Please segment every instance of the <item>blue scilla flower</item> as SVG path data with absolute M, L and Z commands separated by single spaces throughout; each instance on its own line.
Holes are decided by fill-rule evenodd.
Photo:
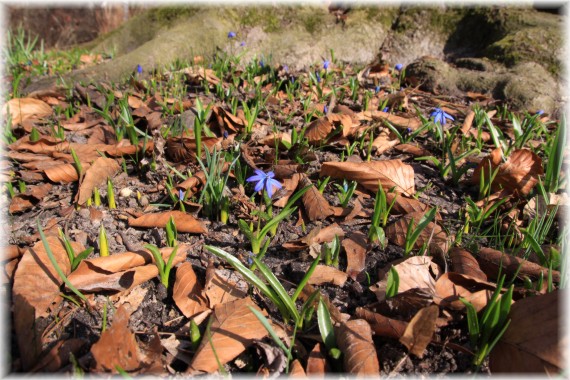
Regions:
M 243 42 L 239 42 L 241 43 L 238 45 L 242 47 L 246 45 L 245 41 L 241 41 Z
M 328 69 L 330 65 L 330 61 L 326 60 L 323 63 L 323 67 L 326 71 Z
M 328 109 L 327 105 L 324 105 L 323 112 L 325 114 L 327 114 L 328 113 Z
M 403 66 L 401 63 L 399 63 L 395 65 L 395 70 L 400 71 L 402 70 Z
M 381 111 L 387 113 L 388 113 L 390 109 L 388 108 L 390 107 L 386 107 Z
M 265 65 L 263 60 L 260 60 L 259 63 L 260 67 L 263 68 L 264 68 Z
M 375 88 L 375 94 L 379 93 L 381 88 L 380 89 L 380 85 L 377 85 Z
M 434 123 L 440 123 L 441 125 L 445 125 L 447 120 L 448 119 L 453 121 L 455 119 L 450 115 L 446 113 L 446 112 L 439 108 L 435 108 L 433 112 L 429 116 L 434 118 Z
M 227 36 L 230 40 L 231 39 L 236 37 L 236 33 L 232 31 L 230 31 Z
M 273 179 L 275 175 L 274 172 L 270 171 L 266 173 L 261 170 L 257 169 L 255 171 L 255 175 L 251 176 L 252 177 L 247 178 L 247 182 L 256 182 L 254 190 L 257 192 L 261 191 L 265 188 L 269 197 L 273 197 L 274 189 L 282 189 L 282 184 L 278 181 Z
M 139 75 L 143 73 L 143 69 L 141 65 L 139 63 L 136 68 L 136 70 Z
M 315 71 L 317 83 L 320 83 L 321 81 L 321 77 L 318 71 L 316 73 Z
M 179 191 L 178 195 L 179 201 L 183 201 L 184 200 L 185 192 L 181 189 L 179 189 Z
M 540 109 L 542 110 L 538 110 L 536 113 L 536 115 L 540 116 L 544 114 L 544 110 Z

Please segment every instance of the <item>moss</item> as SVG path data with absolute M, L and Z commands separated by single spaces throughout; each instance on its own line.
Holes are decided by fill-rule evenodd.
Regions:
M 242 9 L 241 12 L 240 23 L 242 27 L 247 27 L 260 26 L 265 32 L 270 33 L 276 32 L 282 30 L 283 22 L 286 21 L 286 14 L 285 7 L 271 7 L 261 6 L 259 7 L 247 7 Z
M 163 7 L 151 8 L 147 14 L 150 21 L 158 23 L 162 25 L 166 25 L 171 23 L 177 19 L 190 17 L 196 14 L 199 10 L 199 8 L 194 6 L 165 6 Z
M 399 11 L 399 7 L 391 7 L 371 6 L 361 7 L 366 13 L 366 19 L 370 21 L 376 22 L 386 27 L 387 28 L 391 28 L 396 19 Z
M 311 14 L 313 13 L 305 15 L 302 19 L 302 22 L 305 29 L 305 30 L 311 34 L 313 34 L 319 30 L 323 24 L 325 20 L 322 14 L 314 13 L 315 14 Z

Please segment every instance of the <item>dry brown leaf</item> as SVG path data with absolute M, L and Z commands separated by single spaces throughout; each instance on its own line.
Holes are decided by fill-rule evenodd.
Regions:
M 301 188 L 311 185 L 308 191 L 305 192 L 302 197 L 302 201 L 310 221 L 322 220 L 334 214 L 333 210 L 329 203 L 319 191 L 311 182 L 308 177 L 304 174 L 302 174 L 301 181 Z
M 468 136 L 472 126 L 474 120 L 475 114 L 474 110 L 469 110 L 465 118 L 461 129 L 462 133 L 466 136 Z
M 52 373 L 56 372 L 65 365 L 69 364 L 70 353 L 76 354 L 84 347 L 87 342 L 86 340 L 77 338 L 71 338 L 59 341 L 42 357 L 30 372 L 39 372 Z
M 354 180 L 367 189 L 375 193 L 378 191 L 378 185 L 380 182 L 386 192 L 394 187 L 396 193 L 401 193 L 410 196 L 415 193 L 414 171 L 412 167 L 399 160 L 389 160 L 387 161 L 377 161 L 357 163 L 349 162 L 327 162 L 323 163 L 320 173 L 321 177 L 329 176 L 336 179 Z
M 393 266 L 398 273 L 399 277 L 399 282 L 398 293 L 417 288 L 424 289 L 433 294 L 435 290 L 436 278 L 438 278 L 440 270 L 437 264 L 434 263 L 431 257 L 425 256 L 412 256 Z M 388 274 L 392 263 L 379 272 L 378 278 L 383 279 L 370 287 L 370 288 L 376 295 L 379 301 L 384 301 L 386 294 L 386 287 Z
M 325 283 L 331 283 L 337 286 L 343 286 L 347 279 L 347 274 L 333 267 L 319 264 L 315 269 L 313 273 L 309 279 L 308 283 L 312 285 L 321 285 Z
M 487 281 L 487 277 L 485 273 L 481 270 L 477 261 L 467 250 L 458 247 L 454 247 L 450 249 L 449 253 L 452 263 L 452 267 L 453 271 L 459 273 L 468 275 L 474 278 L 481 279 L 479 280 Z
M 439 307 L 435 305 L 432 305 L 419 310 L 409 323 L 403 335 L 399 340 L 402 344 L 406 346 L 409 352 L 422 359 L 425 350 L 431 341 L 436 328 L 436 321 L 439 314 Z
M 341 244 L 345 251 L 347 258 L 347 266 L 346 273 L 354 280 L 359 282 L 363 280 L 365 267 L 366 255 L 368 248 L 368 238 L 364 233 L 357 231 L 352 233 L 342 240 Z
M 326 117 L 322 117 L 311 122 L 306 129 L 305 136 L 310 144 L 322 144 L 333 130 L 334 128 L 333 124 Z
M 210 373 L 216 372 L 219 366 L 212 350 L 214 345 L 219 362 L 223 365 L 236 357 L 252 344 L 254 339 L 261 339 L 267 335 L 267 331 L 248 307 L 252 307 L 260 311 L 249 297 L 218 305 L 214 309 L 212 317 L 213 321 L 211 325 L 211 338 L 202 339 L 201 343 L 196 353 L 193 358 L 191 366 L 192 370 Z
M 77 288 L 83 292 L 114 291 L 128 291 L 132 289 L 136 286 L 158 276 L 158 269 L 154 263 L 154 259 L 150 253 L 146 250 L 142 250 L 137 252 L 132 252 L 116 253 L 109 256 L 83 260 L 76 269 L 68 277 L 69 281 Z M 190 246 L 186 244 L 180 244 L 173 260 L 173 267 L 185 259 Z M 174 248 L 162 248 L 160 251 L 166 262 Z
M 129 320 L 131 314 L 126 305 L 122 305 L 117 311 L 112 320 L 111 327 L 107 329 L 102 333 L 100 338 L 91 348 L 91 352 L 96 363 L 96 369 L 101 372 L 108 371 L 114 373 L 118 373 L 117 366 L 127 372 L 139 369 L 142 363 L 139 357 L 139 349 L 134 335 L 128 326 Z
M 291 363 L 291 367 L 289 371 L 289 377 L 298 378 L 307 378 L 305 371 L 302 366 L 298 359 L 296 359 Z
M 510 275 L 514 275 L 516 273 L 519 275 L 527 275 L 536 278 L 538 278 L 542 272 L 543 277 L 548 279 L 549 270 L 546 268 L 532 262 L 489 248 L 482 248 L 477 255 L 477 260 L 482 270 L 486 273 L 489 278 L 496 279 L 499 273 Z M 561 276 L 559 271 L 552 270 L 552 277 L 554 282 L 560 282 Z
M 371 144 L 375 151 L 376 155 L 380 155 L 389 149 L 397 145 L 398 145 L 399 141 L 397 137 L 388 129 L 386 128 L 373 140 Z
M 94 188 L 106 184 L 108 178 L 112 178 L 122 168 L 117 161 L 113 159 L 104 157 L 98 157 L 93 163 L 90 168 L 86 170 L 78 191 L 76 200 L 79 205 L 85 204 L 89 198 L 91 198 Z
M 485 178 L 489 178 L 489 166 L 492 174 L 498 166 L 498 172 L 493 181 L 491 187 L 493 191 L 497 191 L 503 188 L 511 192 L 516 195 L 527 195 L 538 182 L 539 176 L 543 174 L 542 160 L 534 153 L 527 149 L 520 149 L 513 151 L 504 164 L 500 158 L 500 148 L 496 148 L 490 155 L 482 160 L 474 171 L 472 179 L 473 184 L 478 185 L 480 182 L 481 173 L 484 172 Z
M 290 197 L 294 192 L 297 188 L 302 175 L 302 173 L 295 173 L 289 178 L 282 178 L 283 187 L 282 191 L 285 193 L 279 197 L 279 199 L 272 204 L 277 207 L 285 207 Z
M 187 318 L 191 318 L 196 315 L 208 309 L 206 300 L 202 295 L 202 288 L 192 268 L 192 264 L 189 262 L 185 262 L 176 268 L 176 278 L 173 290 L 173 299 L 178 307 Z
M 420 249 L 425 243 L 429 242 L 428 251 L 433 254 L 445 254 L 448 249 L 448 238 L 444 230 L 437 224 L 431 221 L 421 232 L 413 248 L 416 249 Z M 401 218 L 388 226 L 385 231 L 386 235 L 390 242 L 403 247 L 405 246 L 407 233 L 409 224 L 413 221 L 413 228 L 414 230 L 425 213 L 426 212 L 414 212 L 405 215 Z
M 419 201 L 414 198 L 409 198 L 404 196 L 400 194 L 388 193 L 387 196 L 387 203 L 391 204 L 395 197 L 395 201 L 394 205 L 391 210 L 391 213 L 406 214 L 417 212 L 423 212 L 427 211 L 428 205 L 423 203 Z
M 5 121 L 9 111 L 11 117 L 12 127 L 19 124 L 33 116 L 40 117 L 44 117 L 52 115 L 53 111 L 51 107 L 48 104 L 41 100 L 33 98 L 13 98 L 4 104 L 2 113 L 5 119 Z
M 343 354 L 344 371 L 353 376 L 379 376 L 380 372 L 379 364 L 377 354 L 374 343 L 372 339 L 372 331 L 370 326 L 366 320 L 362 319 L 355 319 L 342 324 L 338 331 L 337 340 L 338 346 Z
M 561 331 L 560 316 L 563 315 L 560 309 L 563 300 L 567 300 L 566 290 L 555 290 L 544 295 L 524 298 L 512 305 L 509 315 L 511 322 L 505 333 L 491 352 L 489 359 L 489 365 L 492 373 L 527 373 L 546 374 L 550 377 L 562 374 L 567 365 L 564 359 L 564 350 L 567 345 L 567 333 Z
M 466 306 L 458 299 L 461 297 L 472 303 L 476 310 L 479 311 L 484 308 L 491 297 L 496 288 L 496 284 L 474 278 L 468 275 L 452 272 L 448 272 L 440 276 L 435 284 L 435 293 L 434 302 L 443 307 L 448 307 L 455 310 L 463 310 Z
M 408 324 L 407 322 L 389 318 L 361 307 L 357 307 L 355 313 L 356 317 L 361 318 L 367 321 L 376 335 L 390 338 L 399 339 L 404 333 Z
M 344 233 L 341 227 L 338 224 L 334 223 L 324 228 L 316 227 L 312 230 L 305 237 L 292 241 L 283 244 L 282 246 L 288 250 L 295 251 L 302 250 L 314 244 L 321 244 L 327 242 L 332 242 L 336 235 L 340 238 L 344 237 Z
M 366 111 L 360 113 L 356 115 L 360 120 L 370 120 L 370 119 L 382 121 L 386 121 L 390 123 L 395 127 L 401 130 L 405 130 L 409 127 L 413 132 L 422 126 L 422 122 L 418 117 L 414 117 L 410 118 L 398 116 L 390 113 L 379 111 Z
M 73 164 L 65 163 L 59 163 L 44 169 L 45 175 L 53 182 L 68 183 L 76 182 L 79 178 L 76 168 Z M 89 166 L 85 165 L 82 162 L 83 169 L 88 170 Z
M 430 156 L 433 154 L 428 150 L 420 146 L 412 144 L 404 143 L 405 144 L 401 144 L 394 146 L 395 150 L 396 150 L 403 153 L 408 153 L 415 157 Z
M 212 266 L 208 266 L 206 273 L 206 280 L 204 294 L 208 300 L 208 304 L 211 309 L 215 307 L 218 304 L 234 301 L 234 300 L 243 298 L 247 295 L 248 285 L 242 277 L 237 272 L 223 269 L 216 269 Z
M 178 232 L 194 233 L 199 234 L 208 232 L 203 223 L 192 216 L 184 212 L 175 210 L 176 211 L 169 211 L 157 213 L 147 214 L 144 215 L 135 219 L 129 218 L 128 222 L 131 227 L 151 228 L 156 227 L 161 228 L 165 228 L 171 217 L 173 218 Z
M 307 360 L 306 374 L 312 378 L 324 378 L 325 374 L 329 372 L 329 366 L 327 362 L 324 354 L 322 353 L 321 344 L 317 343 L 311 351 Z
M 29 186 L 25 194 L 18 194 L 12 198 L 9 208 L 9 212 L 12 214 L 28 210 L 34 206 L 40 201 L 47 195 L 48 195 L 52 188 L 52 184 L 47 183 L 39 185 L 33 186 Z

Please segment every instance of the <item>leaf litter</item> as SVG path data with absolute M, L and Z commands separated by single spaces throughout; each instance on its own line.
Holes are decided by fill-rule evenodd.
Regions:
M 12 295 L 12 371 L 153 374 L 253 373 L 322 376 L 334 373 L 368 376 L 400 374 L 473 373 L 470 354 L 477 348 L 470 343 L 464 298 L 481 314 L 496 292 L 502 298 L 508 289 L 496 286 L 501 274 L 515 283 L 509 326 L 481 370 L 488 373 L 527 372 L 556 374 L 562 369 L 558 302 L 561 292 L 559 223 L 541 216 L 557 213 L 557 201 L 565 196 L 565 181 L 543 193 L 537 189 L 545 183 L 551 153 L 536 148 L 552 143 L 556 128 L 549 118 L 538 119 L 523 109 L 506 114 L 487 94 L 439 96 L 400 83 L 399 72 L 382 63 L 358 70 L 335 63 L 328 71 L 317 68 L 296 72 L 264 63 L 231 63 L 235 78 L 222 70 L 218 60 L 211 69 L 194 64 L 150 77 L 133 77 L 121 85 L 75 85 L 69 93 L 57 92 L 34 98 L 14 97 L 4 105 L 3 114 L 10 117 L 6 143 L 6 210 L 11 216 L 9 244 L 5 246 L 3 283 Z M 273 219 L 300 188 L 309 190 L 293 205 L 297 208 L 273 230 L 263 261 L 291 296 L 315 258 L 320 259 L 299 297 L 301 303 L 320 298 L 330 315 L 334 346 L 322 336 L 323 322 L 310 314 L 291 347 L 292 325 L 260 289 L 248 285 L 243 275 L 202 249 L 204 244 L 220 247 L 251 269 L 252 253 L 239 219 L 252 228 Z M 243 180 L 255 170 L 272 171 L 283 187 L 270 199 L 265 199 Z M 384 239 L 372 240 L 369 236 L 378 191 L 386 194 Z M 498 135 L 521 139 L 514 116 L 543 123 L 526 126 L 540 130 L 516 147 L 494 142 Z M 160 283 L 156 259 L 143 245 L 154 244 L 165 262 L 173 251 L 167 241 L 177 246 L 167 287 Z M 206 212 L 217 185 L 228 201 L 227 222 Z M 426 212 L 437 206 L 437 216 L 420 231 L 408 257 L 405 244 Z M 68 284 L 56 271 L 37 232 L 37 218 L 47 236 L 47 243 Z M 220 173 L 229 179 L 221 185 L 212 182 L 209 170 L 219 162 L 208 162 L 221 151 Z M 437 107 L 457 119 L 443 126 L 428 118 Z M 89 247 L 94 247 L 72 272 L 67 240 L 75 257 Z M 292 349 L 292 361 L 252 310 L 259 312 L 286 349 Z M 338 237 L 338 264 L 326 263 L 325 256 Z M 455 162 L 451 159 L 476 146 L 480 151 Z M 452 171 L 464 169 L 456 179 L 441 173 L 447 164 Z M 439 167 L 418 159 L 428 155 L 442 160 Z M 72 294 L 69 284 L 85 294 L 85 302 Z M 485 193 L 481 187 L 492 173 L 494 180 Z M 481 117 L 488 118 L 495 127 L 480 126 Z M 359 79 L 350 97 L 350 76 Z M 397 289 L 393 290 L 394 271 L 399 275 Z M 66 107 L 76 107 L 70 115 L 60 112 Z M 177 234 L 165 232 L 173 221 Z M 105 244 L 111 255 L 100 256 Z M 104 243 L 100 236 L 103 228 L 108 238 Z

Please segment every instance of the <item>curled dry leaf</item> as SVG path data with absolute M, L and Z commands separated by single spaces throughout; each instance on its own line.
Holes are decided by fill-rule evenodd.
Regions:
M 472 303 L 476 310 L 479 311 L 484 308 L 494 292 L 496 288 L 496 284 L 481 280 L 464 274 L 448 272 L 439 277 L 435 285 L 435 293 L 434 302 L 443 307 L 448 307 L 455 310 L 463 310 L 466 306 L 458 299 L 461 297 Z
M 448 238 L 445 232 L 440 226 L 433 222 L 430 222 L 421 232 L 415 243 L 414 248 L 417 249 L 421 248 L 424 244 L 429 242 L 428 251 L 433 254 L 445 254 L 448 249 Z M 412 229 L 415 230 L 419 222 L 425 213 L 426 212 L 414 212 L 405 215 L 401 218 L 387 227 L 386 230 L 386 236 L 389 240 L 391 242 L 402 247 L 405 247 L 407 233 L 409 224 L 413 221 L 413 225 Z
M 45 174 L 52 182 L 67 183 L 71 183 L 77 181 L 79 178 L 76 168 L 73 164 L 65 163 L 59 163 L 44 169 Z M 83 169 L 88 170 L 89 166 L 82 163 Z
M 427 288 L 412 288 L 397 294 L 379 303 L 376 309 L 377 312 L 389 315 L 398 315 L 400 319 L 408 321 L 421 309 L 433 304 L 433 299 L 434 295 Z
M 539 176 L 543 174 L 542 160 L 534 153 L 527 149 L 519 149 L 514 151 L 503 164 L 500 158 L 500 149 L 496 148 L 489 156 L 484 158 L 478 165 L 473 174 L 472 180 L 475 185 L 479 185 L 481 174 L 483 172 L 486 179 L 489 178 L 489 168 L 491 168 L 491 174 L 498 167 L 498 172 L 491 186 L 493 191 L 497 191 L 503 188 L 516 195 L 528 195 L 538 181 Z
M 399 340 L 402 344 L 406 346 L 409 352 L 422 359 L 425 350 L 431 341 L 436 328 L 436 321 L 439 314 L 439 309 L 437 305 L 432 305 L 419 310 L 409 323 L 404 333 Z
M 279 197 L 279 199 L 272 204 L 277 207 L 285 207 L 289 199 L 297 188 L 302 175 L 302 173 L 295 173 L 288 178 L 282 179 L 284 194 Z
M 340 238 L 344 237 L 344 232 L 338 224 L 334 223 L 324 228 L 316 227 L 312 230 L 304 237 L 293 241 L 287 242 L 282 245 L 285 249 L 292 251 L 297 251 L 305 249 L 310 246 L 314 244 L 321 244 L 325 242 L 332 242 L 336 235 Z
M 302 366 L 298 359 L 296 359 L 291 363 L 291 367 L 289 373 L 289 377 L 298 378 L 307 378 L 305 371 Z
M 451 248 L 449 253 L 452 263 L 452 267 L 453 271 L 459 273 L 468 275 L 474 278 L 479 279 L 483 281 L 487 281 L 487 277 L 485 273 L 481 270 L 477 261 L 467 250 L 457 247 Z
M 25 211 L 31 208 L 44 198 L 52 190 L 52 185 L 48 183 L 34 186 L 29 186 L 27 192 L 24 194 L 18 194 L 11 200 L 9 208 L 9 212 L 12 214 L 20 212 Z
M 437 264 L 433 262 L 431 257 L 425 256 L 412 256 L 402 261 L 393 267 L 398 272 L 399 278 L 399 282 L 398 293 L 417 288 L 424 289 L 433 294 L 435 290 L 435 278 L 439 277 L 440 270 Z M 379 272 L 379 276 L 382 280 L 371 286 L 370 290 L 374 292 L 381 303 L 385 298 L 386 292 L 387 279 L 391 264 Z
M 562 301 L 567 299 L 566 290 L 555 290 L 544 295 L 525 298 L 512 305 L 509 315 L 511 322 L 505 333 L 491 352 L 489 359 L 489 365 L 492 373 L 527 373 L 546 374 L 550 377 L 563 373 L 563 368 L 567 367 L 563 352 L 567 345 L 567 333 L 561 331 L 560 316 L 562 315 L 560 308 Z
M 326 218 L 334 214 L 333 210 L 329 203 L 319 191 L 311 182 L 305 174 L 301 174 L 301 187 L 303 188 L 310 185 L 311 186 L 308 191 L 305 192 L 302 197 L 302 201 L 306 211 L 307 215 L 311 221 L 321 220 Z
M 139 369 L 141 365 L 141 361 L 139 358 L 139 349 L 134 335 L 128 326 L 129 320 L 131 313 L 126 305 L 122 305 L 117 311 L 113 318 L 111 326 L 102 333 L 100 338 L 91 348 L 91 352 L 96 363 L 96 367 L 98 371 L 110 371 L 117 374 L 117 366 L 127 372 Z
M 224 303 L 243 298 L 247 295 L 248 288 L 248 284 L 237 272 L 223 269 L 215 269 L 214 266 L 208 266 L 206 273 L 206 280 L 204 292 L 205 297 L 207 298 L 209 307 L 213 308 L 218 304 Z
M 33 116 L 44 117 L 51 115 L 53 112 L 52 108 L 46 103 L 41 100 L 33 98 L 14 98 L 4 104 L 2 113 L 5 119 L 9 112 L 11 117 L 12 127 L 19 124 L 25 120 Z
M 373 149 L 375 150 L 376 155 L 380 155 L 394 146 L 398 145 L 399 141 L 395 135 L 387 128 L 382 130 L 378 136 L 373 140 L 371 144 Z
M 546 268 L 526 260 L 489 248 L 482 248 L 477 255 L 477 259 L 482 270 L 486 273 L 489 278 L 496 279 L 500 269 L 502 274 L 507 274 L 507 276 L 516 274 L 521 275 L 527 275 L 536 278 L 538 278 L 542 272 L 543 277 L 548 279 L 549 270 Z M 561 278 L 560 272 L 552 269 L 552 277 L 554 282 L 560 282 Z
M 94 188 L 105 184 L 108 178 L 112 178 L 121 168 L 118 162 L 114 159 L 103 157 L 98 157 L 93 163 L 85 172 L 85 175 L 80 185 L 76 200 L 79 205 L 85 204 L 89 198 L 91 198 Z
M 131 218 L 128 220 L 129 226 L 133 227 L 150 228 L 156 227 L 161 228 L 165 228 L 171 217 L 173 218 L 178 232 L 194 233 L 199 234 L 208 232 L 204 224 L 192 216 L 181 211 L 174 210 L 176 211 L 170 211 L 158 213 L 146 214 L 135 219 Z
M 312 378 L 324 378 L 325 374 L 329 372 L 330 370 L 329 366 L 326 360 L 326 356 L 322 353 L 322 344 L 318 342 L 311 351 L 307 360 L 306 374 Z
M 361 318 L 367 321 L 376 335 L 390 338 L 399 339 L 404 333 L 408 324 L 407 322 L 386 317 L 383 315 L 358 306 L 355 312 L 356 317 Z
M 313 273 L 309 279 L 308 283 L 312 285 L 321 285 L 325 283 L 331 283 L 337 286 L 343 286 L 347 279 L 347 274 L 333 267 L 319 264 L 315 269 Z
M 428 150 L 420 146 L 412 144 L 406 143 L 403 144 L 399 144 L 394 147 L 397 151 L 410 154 L 415 157 L 430 156 L 433 154 Z
M 375 193 L 378 191 L 378 184 L 380 183 L 385 191 L 388 191 L 394 187 L 396 193 L 401 193 L 410 196 L 415 193 L 414 172 L 413 168 L 399 160 L 388 160 L 386 161 L 377 161 L 357 163 L 351 162 L 327 162 L 323 163 L 320 173 L 320 177 L 330 176 L 331 178 L 353 180 L 357 182 L 368 190 Z
M 208 309 L 206 300 L 202 295 L 202 287 L 198 280 L 190 262 L 185 262 L 176 268 L 176 278 L 173 289 L 173 299 L 178 307 L 187 318 L 191 318 L 196 315 Z
M 391 213 L 406 214 L 417 212 L 424 212 L 428 210 L 428 205 L 423 203 L 419 201 L 414 198 L 409 198 L 404 196 L 400 194 L 388 193 L 387 196 L 387 201 L 390 205 L 395 198 L 394 204 L 391 210 Z
M 355 319 L 342 324 L 338 331 L 337 340 L 339 348 L 343 353 L 344 371 L 356 376 L 378 376 L 380 372 L 379 364 L 375 347 L 372 337 L 372 331 L 370 326 L 365 319 Z
M 405 130 L 409 127 L 413 132 L 422 126 L 422 122 L 418 117 L 414 117 L 410 118 L 398 116 L 393 114 L 380 111 L 365 111 L 356 115 L 361 120 L 372 120 L 387 121 L 395 127 L 401 130 Z
M 306 129 L 305 136 L 310 144 L 322 144 L 333 130 L 334 128 L 333 124 L 326 117 L 322 117 L 311 122 Z
M 347 238 L 343 239 L 341 244 L 345 251 L 347 258 L 347 267 L 346 272 L 354 281 L 362 281 L 365 274 L 364 274 L 366 255 L 368 248 L 368 238 L 364 233 L 357 231 L 350 234 Z
M 214 309 L 212 317 L 213 321 L 211 325 L 211 337 L 203 339 L 194 357 L 190 366 L 191 370 L 212 373 L 218 369 L 218 363 L 213 353 L 212 346 L 215 347 L 218 360 L 223 365 L 236 357 L 252 344 L 254 339 L 261 339 L 267 335 L 267 331 L 250 309 L 250 306 L 260 311 L 249 297 L 218 305 Z

